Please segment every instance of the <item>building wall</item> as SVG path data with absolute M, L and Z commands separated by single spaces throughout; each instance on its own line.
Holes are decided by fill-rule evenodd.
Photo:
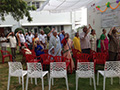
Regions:
M 20 27 L 19 21 L 18 23 L 16 20 L 15 20 L 9 15 L 8 14 L 5 18 L 5 21 L 0 20 L 0 24 L 3 25 L 14 25 L 12 26 L 12 30 L 13 32 L 16 28 Z
M 87 10 L 87 24 L 91 24 L 92 27 L 94 27 L 92 28 L 96 30 L 97 38 L 99 38 L 102 33 L 102 29 L 103 29 L 101 26 L 102 26 L 101 23 L 101 18 L 102 20 L 101 15 L 103 14 L 99 11 L 97 11 L 96 6 L 101 6 L 101 10 L 105 10 L 106 6 L 105 4 L 107 4 L 105 3 L 109 1 L 107 0 L 99 0 L 98 1 L 94 7 L 89 7 Z M 112 3 L 114 4 L 110 4 L 113 6 L 111 7 L 116 7 L 117 5 L 118 4 L 112 2 L 117 2 L 114 0 L 109 0 L 110 3 Z M 110 28 L 113 27 L 113 26 L 110 27 L 106 28 L 105 29 L 107 30 L 107 34 L 109 32 Z M 109 9 L 107 11 L 113 10 L 111 8 L 107 8 Z M 96 1 L 97 1 L 97 0 L 96 0 Z
M 27 19 L 28 18 L 25 18 L 21 20 L 18 22 L 13 19 L 10 15 L 6 16 L 6 21 L 2 22 L 4 21 L 0 21 L 0 24 L 3 25 L 14 25 L 12 26 L 12 30 L 13 32 L 16 28 L 20 27 L 25 24 L 27 24 L 35 27 L 38 26 L 59 26 L 63 25 L 64 26 L 64 30 L 70 34 L 71 36 L 71 34 L 76 32 L 75 30 L 77 25 L 79 27 L 85 24 L 87 24 L 87 12 L 86 10 L 88 9 L 82 9 L 82 10 L 71 12 L 54 13 L 51 13 L 47 11 L 41 11 L 43 12 L 37 11 L 30 11 L 31 16 L 33 19 L 33 21 L 32 22 L 28 22 Z M 23 26 L 23 27 L 27 27 L 25 26 Z M 38 25 L 35 25 L 36 24 Z
M 62 13 L 51 13 L 47 12 L 43 11 L 45 12 L 41 11 L 43 12 L 37 11 L 39 12 L 35 11 L 31 11 L 30 13 L 32 18 L 33 16 L 33 21 L 31 22 L 30 23 L 46 23 L 44 24 L 49 23 L 71 23 L 70 17 L 71 19 L 70 15 L 70 12 Z M 21 20 L 21 24 L 25 23 L 29 23 L 27 20 L 26 21 L 26 17 L 25 19 Z

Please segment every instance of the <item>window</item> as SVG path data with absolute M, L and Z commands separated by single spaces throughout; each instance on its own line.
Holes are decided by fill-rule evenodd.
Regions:
M 36 8 L 38 9 L 40 6 L 40 2 L 36 2 Z
M 64 30 L 64 26 L 62 24 L 61 29 L 62 30 Z
M 29 2 L 28 1 L 28 6 L 31 6 L 31 4 L 35 6 L 37 9 L 40 8 L 40 2 L 31 2 L 33 3 Z

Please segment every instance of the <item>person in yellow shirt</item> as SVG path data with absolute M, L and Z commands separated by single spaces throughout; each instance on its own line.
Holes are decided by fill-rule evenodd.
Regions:
M 81 53 L 81 47 L 80 42 L 79 33 L 77 33 L 79 32 L 75 33 L 75 38 L 74 36 L 73 41 L 74 49 L 79 50 Z

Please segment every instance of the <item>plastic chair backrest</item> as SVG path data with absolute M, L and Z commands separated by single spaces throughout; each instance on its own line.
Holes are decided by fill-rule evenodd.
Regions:
M 17 74 L 21 76 L 22 74 L 22 70 L 23 70 L 21 62 L 8 62 L 9 68 L 9 73 L 12 74 L 18 70 L 20 71 L 15 74 Z
M 55 62 L 65 62 L 65 58 L 62 56 L 55 56 Z
M 48 49 L 44 49 L 44 53 L 47 54 L 48 54 Z
M 35 62 L 33 61 L 37 58 L 33 55 L 29 54 L 25 54 L 26 62 Z
M 95 53 L 94 55 L 94 59 L 105 61 L 106 61 L 106 56 L 108 56 L 104 53 Z
M 120 75 L 120 61 L 108 61 L 106 62 L 105 63 L 105 68 L 104 66 L 105 75 L 107 73 L 109 76 L 111 73 L 112 70 L 112 75 L 117 75 L 115 74 Z M 108 71 L 109 71 L 111 72 L 106 72 Z
M 43 62 L 47 62 L 45 61 L 49 62 L 53 62 L 54 60 L 54 56 L 47 54 L 43 54 L 42 53 L 41 58 L 43 61 Z
M 10 52 L 6 51 L 0 50 L 1 52 L 2 57 L 3 56 L 10 55 Z M 5 51 L 6 54 L 5 55 L 3 54 Z
M 92 62 L 77 62 L 77 70 L 80 71 L 92 71 L 92 74 L 94 74 L 94 63 Z
M 76 57 L 77 62 L 89 62 L 89 59 L 90 55 L 89 54 L 81 53 L 82 54 L 77 54 L 77 59 Z
M 41 78 L 42 74 L 42 70 L 43 71 L 41 63 L 27 63 L 27 70 L 28 68 L 27 72 L 28 70 L 28 75 L 33 75 L 34 71 L 35 72 L 35 76 L 40 76 Z
M 50 72 L 59 71 L 59 72 L 62 71 L 66 71 L 66 63 L 64 62 L 51 62 L 50 65 Z

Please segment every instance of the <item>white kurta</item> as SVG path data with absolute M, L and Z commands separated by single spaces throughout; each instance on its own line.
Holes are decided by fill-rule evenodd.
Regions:
M 61 46 L 60 40 L 58 36 L 57 37 L 51 36 L 50 39 L 49 43 L 49 47 L 50 49 L 53 45 L 54 46 L 55 54 L 55 56 L 61 56 L 61 49 L 62 51 Z
M 90 38 L 91 50 L 97 51 L 96 50 L 96 35 L 91 35 L 90 33 Z

